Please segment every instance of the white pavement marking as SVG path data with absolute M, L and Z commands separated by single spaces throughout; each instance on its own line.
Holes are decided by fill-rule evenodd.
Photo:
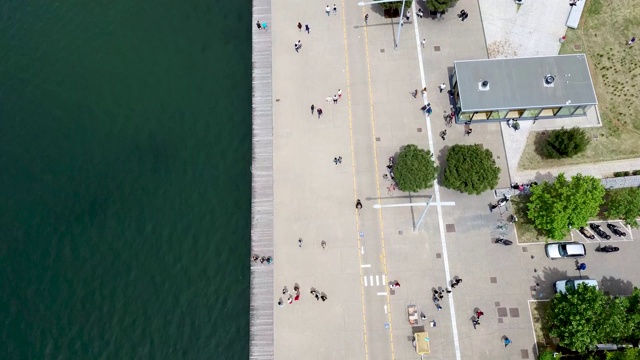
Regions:
M 387 275 L 383 274 L 382 277 L 382 283 L 383 285 L 387 282 L 385 282 L 385 276 Z
M 361 268 L 370 268 L 371 266 L 371 264 L 365 264 L 361 265 Z
M 440 199 L 439 186 L 436 180 L 434 183 L 434 189 L 440 236 L 442 248 L 442 256 L 444 264 L 447 284 L 447 286 L 450 284 L 451 278 L 449 267 L 447 251 L 445 238 L 443 217 L 442 212 L 442 205 L 440 205 Z M 454 340 L 454 346 L 457 360 L 461 360 L 461 355 L 453 298 L 453 293 L 448 298 L 452 323 L 452 328 Z M 425 73 L 422 55 L 420 36 L 418 26 L 418 21 L 413 22 L 415 33 L 416 47 L 417 49 L 422 88 L 426 87 Z M 434 153 L 433 137 L 431 127 L 430 118 L 426 113 L 425 115 L 425 119 L 427 127 L 427 132 L 429 145 L 429 149 L 433 155 Z M 426 92 L 423 96 L 425 106 L 427 102 L 427 96 Z M 412 4 L 412 12 L 415 12 L 415 1 Z
M 385 292 L 378 292 L 377 295 L 382 296 L 387 295 L 387 293 Z
M 373 285 L 373 276 L 370 276 L 370 283 L 372 287 Z
M 395 207 L 404 207 L 423 206 L 427 206 L 428 204 L 429 203 L 408 203 L 404 204 L 391 204 L 387 205 L 375 204 L 374 203 L 373 208 L 378 209 L 382 208 Z M 433 202 L 429 204 L 431 205 L 432 206 L 434 205 L 439 206 L 455 206 L 455 202 Z
M 364 285 L 365 287 L 368 286 L 367 277 L 365 276 L 363 276 L 364 280 Z
M 376 275 L 376 286 L 379 286 L 380 284 L 379 280 L 380 280 L 378 275 Z

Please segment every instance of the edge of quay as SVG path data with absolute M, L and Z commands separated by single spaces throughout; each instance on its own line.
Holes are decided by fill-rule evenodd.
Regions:
M 252 22 L 252 163 L 251 252 L 264 256 L 273 256 L 274 252 L 273 150 L 272 71 L 272 39 L 270 31 L 257 31 Z M 274 359 L 274 337 L 273 288 L 274 280 L 273 265 L 264 265 L 258 262 L 251 262 L 250 277 L 250 320 L 249 359 Z M 253 21 L 257 20 L 271 25 L 271 0 L 252 0 Z

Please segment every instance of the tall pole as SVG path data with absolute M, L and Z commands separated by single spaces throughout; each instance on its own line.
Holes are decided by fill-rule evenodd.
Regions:
M 397 50 L 399 45 L 400 35 L 403 25 L 404 16 L 405 0 L 403 0 L 402 3 L 402 8 L 400 14 L 400 19 L 399 24 L 398 31 L 395 43 L 394 50 Z
M 405 3 L 406 0 L 402 0 L 402 8 L 400 14 L 400 18 L 398 31 L 394 45 L 394 50 L 398 49 L 400 34 L 403 24 L 404 13 Z M 389 2 L 395 2 L 399 0 L 381 0 L 383 1 L 364 2 L 362 1 L 358 2 L 358 5 L 361 6 L 372 4 L 384 3 Z

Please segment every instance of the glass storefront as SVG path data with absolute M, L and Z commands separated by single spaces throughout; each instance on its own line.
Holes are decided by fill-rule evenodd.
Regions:
M 537 116 L 544 117 L 548 117 L 555 116 L 555 114 L 560 110 L 559 106 L 558 108 L 547 108 L 543 109 L 541 113 Z
M 510 110 L 507 114 L 506 118 L 519 118 L 524 114 L 525 110 Z
M 582 106 L 578 107 L 574 114 L 575 115 L 582 115 L 586 114 L 586 111 L 591 107 L 584 105 L 586 106 Z
M 557 116 L 567 116 L 571 115 L 575 112 L 578 107 L 576 106 L 565 106 L 560 109 L 556 115 Z
M 532 109 L 528 109 L 523 113 L 522 117 L 527 118 L 533 118 L 539 115 L 541 111 L 541 109 L 539 108 L 536 108 Z
M 459 120 L 464 121 L 472 120 L 471 119 L 471 115 L 472 117 L 473 113 L 460 113 L 458 117 L 459 117 Z

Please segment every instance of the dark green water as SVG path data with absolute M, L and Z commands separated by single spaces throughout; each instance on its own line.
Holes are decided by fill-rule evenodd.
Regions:
M 81 1 L 3 1 L 0 10 L 0 359 L 240 359 L 248 357 L 249 266 L 251 110 L 250 2 L 141 0 Z

